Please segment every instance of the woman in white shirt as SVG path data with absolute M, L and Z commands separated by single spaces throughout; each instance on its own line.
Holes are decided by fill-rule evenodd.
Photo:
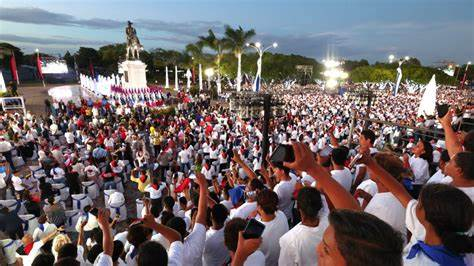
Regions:
M 406 154 L 404 154 L 403 158 L 406 168 L 410 168 L 413 173 L 413 186 L 412 197 L 417 198 L 422 187 L 427 181 L 430 177 L 430 165 L 433 159 L 433 147 L 429 142 L 425 141 L 419 141 L 416 146 L 414 146 L 412 150 L 413 154 L 411 157 Z
M 380 182 L 392 192 L 406 209 L 406 225 L 408 230 L 412 233 L 412 237 L 409 243 L 405 249 L 404 260 L 404 265 L 464 265 L 464 254 L 473 252 L 472 238 L 466 235 L 467 231 L 471 228 L 474 217 L 474 207 L 472 202 L 468 196 L 457 188 L 448 185 L 440 184 L 430 184 L 425 186 L 421 192 L 418 200 L 413 199 L 403 186 L 369 156 L 365 153 L 362 160 L 374 174 L 378 177 Z

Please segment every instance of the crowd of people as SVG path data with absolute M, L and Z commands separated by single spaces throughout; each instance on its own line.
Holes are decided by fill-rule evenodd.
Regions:
M 1 113 L 0 126 L 0 265 L 318 265 L 473 265 L 474 171 L 474 130 L 459 124 L 472 118 L 472 103 L 462 100 L 464 92 L 457 90 L 440 90 L 438 100 L 453 106 L 443 118 L 415 116 L 420 96 L 401 92 L 396 97 L 380 91 L 368 117 L 394 123 L 388 124 L 355 121 L 353 139 L 349 141 L 353 104 L 343 96 L 326 94 L 318 87 L 307 86 L 292 90 L 276 89 L 272 92 L 283 104 L 285 116 L 273 118 L 270 122 L 268 156 L 264 157 L 263 117 L 241 118 L 220 102 L 212 102 L 205 96 L 193 98 L 182 94 L 179 103 L 165 110 L 156 110 L 147 106 L 131 107 L 113 99 L 81 99 L 80 104 L 56 102 L 47 106 L 46 115 Z M 271 156 L 279 145 L 289 145 L 295 160 L 276 163 Z M 255 238 L 247 237 L 244 232 L 250 221 L 265 225 L 263 232 Z M 405 126 L 439 130 L 439 134 L 422 134 Z M 358 112 L 362 118 L 367 110 L 359 108 Z

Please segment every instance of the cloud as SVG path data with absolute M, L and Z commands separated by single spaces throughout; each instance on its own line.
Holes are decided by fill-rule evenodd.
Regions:
M 260 34 L 255 37 L 255 40 L 261 40 L 264 44 L 268 45 L 274 42 L 278 42 L 278 48 L 272 51 L 289 54 L 297 54 L 310 57 L 319 58 L 324 58 L 329 54 L 333 54 L 338 57 L 351 57 L 365 53 L 365 49 L 362 49 L 354 45 L 350 45 L 350 39 L 346 35 L 333 32 L 328 32 L 324 33 L 309 34 L 287 35 Z
M 47 25 L 64 26 L 87 27 L 97 29 L 111 29 L 124 28 L 126 25 L 126 21 L 121 21 L 109 19 L 91 18 L 93 19 L 81 19 L 67 14 L 51 12 L 40 8 L 10 8 L 0 7 L 0 20 L 11 22 L 33 24 Z M 139 28 L 146 29 L 150 31 L 166 32 L 176 34 L 195 37 L 198 35 L 206 33 L 208 29 L 221 30 L 224 24 L 218 21 L 199 21 L 177 22 L 168 22 L 160 20 L 150 19 L 138 19 L 133 21 Z
M 33 37 L 27 37 L 11 34 L 0 34 L 0 40 L 8 42 L 16 42 L 33 44 L 50 45 L 69 45 L 73 46 L 84 45 L 88 45 L 95 46 L 107 44 L 108 42 L 104 41 L 92 40 L 81 39 L 77 39 L 61 36 L 52 36 L 51 38 Z

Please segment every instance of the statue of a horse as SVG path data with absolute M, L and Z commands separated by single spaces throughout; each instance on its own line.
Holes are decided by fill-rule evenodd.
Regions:
M 143 48 L 138 39 L 135 35 L 134 37 L 130 39 L 127 46 L 126 55 L 126 57 L 127 61 L 130 57 L 130 55 L 132 59 L 139 59 L 139 53 Z

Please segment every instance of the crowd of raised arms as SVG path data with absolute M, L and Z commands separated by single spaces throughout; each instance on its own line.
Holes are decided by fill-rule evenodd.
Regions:
M 439 90 L 438 100 L 453 106 L 443 118 L 415 116 L 421 96 L 402 93 L 396 96 L 380 93 L 368 117 L 398 124 L 365 124 L 360 119 L 355 123 L 352 141 L 348 142 L 352 104 L 342 96 L 324 94 L 321 90 L 308 87 L 289 92 L 282 89 L 273 91 L 284 104 L 285 115 L 271 119 L 269 133 L 269 156 L 282 144 L 290 145 L 295 160 L 275 163 L 269 157 L 263 158 L 263 118 L 242 119 L 218 102 L 212 102 L 205 97 L 179 102 L 171 112 L 122 105 L 112 99 L 81 99 L 79 104 L 54 102 L 46 106 L 46 115 L 0 113 L 0 265 L 186 265 L 421 265 L 474 265 L 473 219 L 474 215 L 474 131 L 460 124 L 461 119 L 472 120 L 472 106 L 464 104 L 462 90 Z M 264 225 L 263 233 L 256 238 L 246 237 L 243 233 L 252 218 Z M 421 134 L 400 124 L 431 129 L 436 134 Z M 360 108 L 361 117 L 366 108 Z

